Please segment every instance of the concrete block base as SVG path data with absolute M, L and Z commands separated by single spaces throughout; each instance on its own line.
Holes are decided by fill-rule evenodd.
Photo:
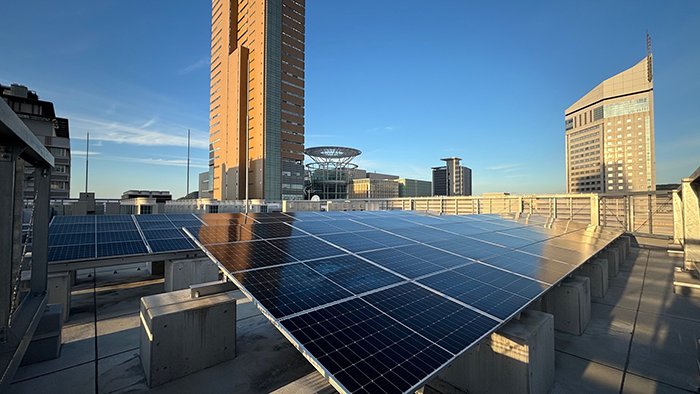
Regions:
M 581 276 L 588 277 L 590 281 L 591 298 L 601 298 L 605 297 L 609 286 L 608 267 L 608 261 L 604 259 L 596 259 L 583 264 L 576 273 Z
M 47 306 L 41 318 L 30 343 L 26 351 L 22 360 L 21 365 L 27 365 L 58 358 L 60 355 L 60 351 L 62 342 L 63 312 L 63 306 L 59 304 L 52 304 Z
M 700 279 L 696 278 L 690 271 L 686 271 L 679 267 L 678 266 L 674 272 L 674 294 L 681 295 L 691 297 L 700 297 Z
M 430 386 L 439 385 L 443 382 L 464 392 L 488 394 L 504 393 L 525 394 L 543 394 L 548 392 L 554 381 L 555 368 L 554 361 L 554 320 L 552 315 L 536 311 L 527 310 L 522 312 L 520 320 L 513 320 L 456 359 L 453 363 L 437 375 L 435 383 L 430 382 Z
M 597 258 L 604 259 L 608 261 L 608 277 L 616 277 L 619 272 L 620 262 L 618 250 L 614 248 L 608 247 L 602 251 L 595 256 Z
M 619 238 L 610 245 L 617 249 L 619 249 L 618 250 L 620 254 L 620 264 L 625 264 L 623 263 L 627 260 L 627 256 L 629 255 L 629 248 L 626 241 L 620 238 Z
M 556 330 L 577 335 L 581 335 L 587 326 L 591 318 L 590 279 L 587 277 L 576 276 L 563 280 L 560 285 L 553 288 L 543 297 L 542 304 L 542 311 L 554 315 L 554 326 Z
M 188 289 L 190 285 L 216 281 L 219 279 L 219 269 L 217 265 L 208 258 L 200 259 L 165 261 L 165 279 L 164 284 L 166 293 L 177 290 Z
M 48 304 L 62 304 L 62 310 L 63 322 L 68 321 L 71 307 L 71 274 L 67 271 L 63 272 L 51 273 L 47 275 Z
M 149 387 L 154 387 L 234 358 L 236 353 L 236 299 L 228 293 L 196 298 L 191 298 L 190 290 L 181 290 L 141 298 L 140 316 L 141 320 L 140 353 L 141 361 Z

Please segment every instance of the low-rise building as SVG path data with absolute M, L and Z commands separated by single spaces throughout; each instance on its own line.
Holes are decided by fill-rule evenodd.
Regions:
M 388 179 L 356 178 L 351 181 L 349 193 L 349 199 L 385 198 L 398 198 L 399 194 L 399 183 L 394 180 Z
M 412 179 L 402 178 L 395 181 L 399 184 L 398 197 L 427 197 L 432 196 L 432 182 L 428 181 Z

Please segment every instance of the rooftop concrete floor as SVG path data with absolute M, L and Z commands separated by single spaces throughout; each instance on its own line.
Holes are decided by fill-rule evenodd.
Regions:
M 228 393 L 235 392 L 258 393 L 335 393 L 329 385 L 285 338 L 238 292 L 237 358 L 150 390 L 146 384 L 139 357 L 139 297 L 163 292 L 163 279 L 149 275 L 145 264 L 79 272 L 77 285 L 73 289 L 71 319 L 64 325 L 62 355 L 57 359 L 20 368 L 11 387 L 10 393 L 131 393 L 135 392 L 172 393 Z M 673 268 L 683 264 L 679 255 L 669 256 L 664 250 L 633 248 L 618 277 L 611 280 L 607 296 L 592 303 L 592 319 L 583 336 L 577 336 L 556 332 L 556 379 L 550 394 L 577 393 L 698 393 L 698 370 L 695 340 L 700 337 L 700 299 L 677 296 L 672 291 Z M 442 384 L 428 384 L 425 393 L 455 392 Z

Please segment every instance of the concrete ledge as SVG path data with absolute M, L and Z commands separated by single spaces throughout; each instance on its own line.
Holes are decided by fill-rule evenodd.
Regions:
M 225 293 L 192 299 L 188 289 L 174 292 L 161 294 L 141 298 L 140 316 L 141 320 L 140 353 L 141 360 L 149 387 L 154 387 L 234 358 L 236 353 L 236 300 L 230 293 Z
M 506 393 L 523 394 L 546 394 L 554 383 L 554 319 L 552 315 L 536 311 L 527 310 L 522 312 L 520 320 L 513 320 L 456 359 L 453 363 L 440 373 L 429 385 L 433 387 L 450 386 L 464 392 L 486 394 Z
M 175 260 L 169 260 L 165 261 L 164 275 L 165 279 L 164 283 L 165 291 L 168 292 L 190 288 L 189 286 L 218 280 L 219 276 L 219 269 L 217 265 L 208 258 L 201 258 L 199 259 Z
M 556 330 L 577 335 L 582 335 L 591 318 L 590 278 L 581 276 L 575 276 L 564 280 L 558 285 L 545 294 L 542 300 L 542 311 L 554 315 L 554 326 Z
M 592 298 L 604 298 L 609 287 L 608 266 L 608 261 L 604 259 L 595 259 L 582 265 L 578 271 L 578 275 L 588 277 L 590 280 L 590 289 Z

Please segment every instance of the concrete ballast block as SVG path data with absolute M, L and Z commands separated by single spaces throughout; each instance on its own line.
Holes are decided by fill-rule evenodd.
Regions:
M 62 304 L 62 314 L 64 322 L 68 321 L 71 307 L 71 277 L 70 272 L 66 271 L 62 272 L 51 273 L 47 275 L 48 304 Z
M 498 394 L 503 393 L 526 394 L 546 394 L 553 384 L 555 371 L 554 358 L 554 318 L 551 314 L 530 310 L 522 311 L 520 320 L 513 320 L 456 359 L 453 363 L 438 374 L 434 385 L 439 386 L 441 381 L 451 386 L 469 393 Z
M 605 297 L 609 286 L 608 267 L 608 261 L 604 259 L 595 259 L 584 264 L 579 268 L 578 275 L 588 277 L 590 280 L 590 285 L 591 297 L 596 298 L 601 298 Z
M 607 247 L 596 255 L 596 258 L 604 259 L 608 261 L 608 277 L 614 277 L 618 276 L 620 264 L 619 255 L 616 249 Z
M 58 358 L 60 356 L 60 352 L 62 341 L 63 313 L 63 306 L 60 304 L 51 304 L 46 307 L 22 360 L 20 365 L 27 365 Z
M 577 335 L 581 335 L 587 326 L 591 318 L 590 278 L 581 276 L 576 276 L 563 280 L 560 285 L 553 288 L 543 297 L 542 304 L 542 311 L 554 315 L 554 326 L 556 330 Z
M 228 293 L 224 293 L 198 298 L 191 298 L 189 289 L 141 298 L 140 313 L 141 323 L 140 356 L 149 387 L 154 387 L 231 359 L 236 355 L 236 299 Z
M 165 279 L 164 284 L 166 292 L 187 289 L 191 285 L 216 281 L 219 279 L 219 269 L 217 265 L 208 258 L 202 258 L 198 259 L 178 260 L 169 261 L 165 261 Z

